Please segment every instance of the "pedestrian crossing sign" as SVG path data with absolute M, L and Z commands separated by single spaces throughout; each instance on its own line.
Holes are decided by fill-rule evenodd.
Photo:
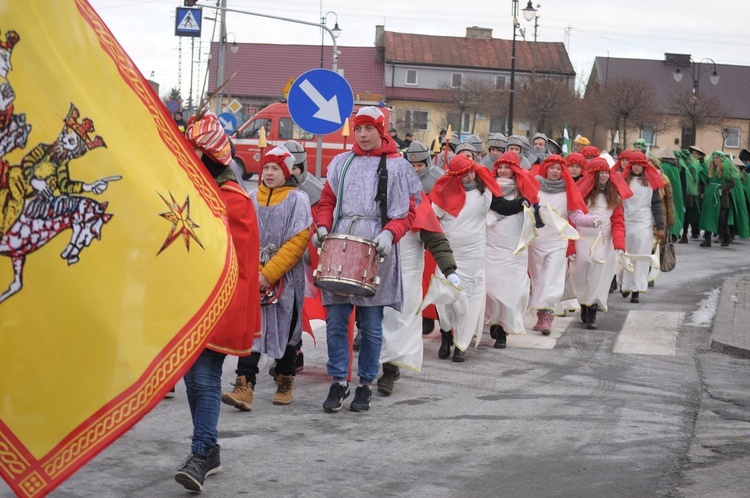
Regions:
M 175 34 L 176 36 L 197 37 L 201 37 L 202 13 L 202 8 L 194 8 L 176 7 L 176 17 Z

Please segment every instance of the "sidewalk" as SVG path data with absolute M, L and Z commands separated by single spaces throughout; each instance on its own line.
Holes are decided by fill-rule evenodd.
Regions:
M 750 274 L 743 274 L 729 279 L 723 284 L 712 328 L 711 341 L 711 347 L 714 351 L 750 358 Z

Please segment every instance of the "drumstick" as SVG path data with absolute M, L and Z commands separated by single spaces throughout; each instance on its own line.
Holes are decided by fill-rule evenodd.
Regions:
M 114 175 L 116 176 L 111 176 L 105 177 L 99 180 L 100 181 L 108 182 L 113 181 L 117 181 L 122 179 L 123 177 L 120 175 Z
M 316 223 L 313 221 L 312 223 L 316 234 L 318 238 L 318 240 L 322 240 L 323 238 Z

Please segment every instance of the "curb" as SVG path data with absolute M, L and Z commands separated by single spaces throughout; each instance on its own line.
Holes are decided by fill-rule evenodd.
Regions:
M 750 274 L 744 274 L 730 278 L 723 283 L 718 304 L 711 331 L 711 341 L 710 348 L 714 351 L 750 359 L 750 307 L 747 302 L 750 298 Z

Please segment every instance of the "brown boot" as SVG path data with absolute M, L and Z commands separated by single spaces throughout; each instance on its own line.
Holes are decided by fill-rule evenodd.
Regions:
M 252 384 L 248 383 L 245 376 L 238 376 L 234 385 L 234 389 L 231 393 L 227 392 L 223 392 L 221 395 L 221 401 L 224 403 L 235 407 L 242 411 L 252 411 L 253 396 L 254 392 Z
M 292 400 L 294 377 L 295 376 L 279 374 L 277 380 L 277 390 L 273 397 L 272 401 L 274 405 L 289 405 Z
M 533 330 L 541 332 L 542 335 L 550 335 L 551 333 L 552 322 L 554 318 L 552 311 L 548 310 L 538 310 L 537 312 L 538 322 L 534 325 Z

